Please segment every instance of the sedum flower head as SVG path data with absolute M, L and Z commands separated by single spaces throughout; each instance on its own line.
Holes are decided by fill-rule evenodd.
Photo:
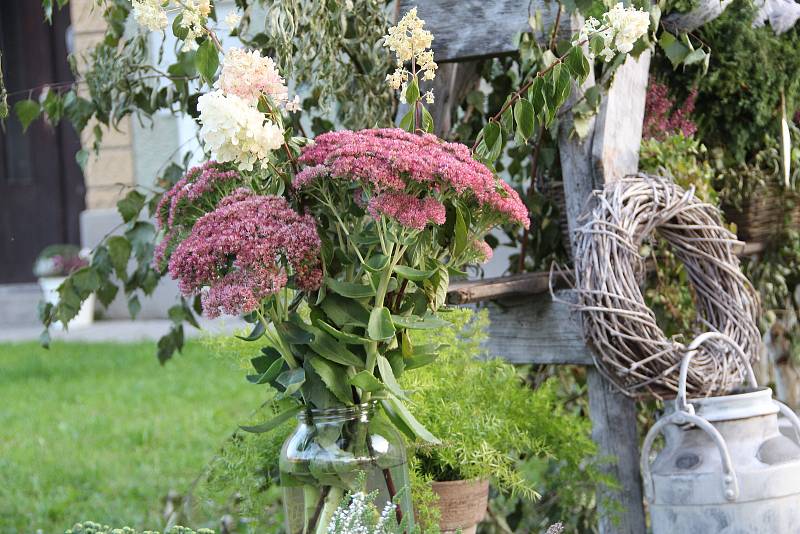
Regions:
M 326 178 L 354 182 L 375 196 L 423 190 L 424 197 L 414 196 L 419 201 L 436 198 L 438 202 L 457 197 L 482 214 L 492 218 L 522 224 L 527 228 L 529 224 L 528 211 L 518 194 L 505 182 L 499 179 L 484 165 L 473 159 L 468 147 L 462 144 L 445 142 L 430 134 L 415 135 L 396 128 L 333 132 L 322 134 L 315 139 L 315 144 L 305 148 L 299 160 L 308 166 L 294 178 L 293 187 L 301 189 L 313 187 Z M 417 229 L 425 216 L 428 223 L 439 224 L 439 213 L 432 203 L 413 203 L 406 197 L 409 212 L 397 206 L 399 197 L 390 195 L 372 201 L 371 215 L 378 213 L 395 217 L 400 223 Z
M 238 315 L 249 313 L 259 307 L 263 299 L 275 294 L 287 285 L 289 278 L 288 268 L 292 269 L 296 287 L 303 290 L 313 290 L 319 287 L 322 277 L 319 256 L 321 244 L 313 217 L 296 213 L 284 198 L 273 196 L 259 196 L 246 189 L 239 189 L 220 202 L 218 208 L 203 216 L 196 222 L 187 238 L 178 245 L 169 262 L 169 274 L 178 281 L 181 292 L 186 296 L 201 294 L 204 313 L 211 318 L 221 314 Z
M 244 99 L 234 94 L 226 94 L 219 90 L 199 96 L 198 105 L 201 125 L 200 134 L 206 146 L 215 156 L 218 162 L 235 162 L 240 170 L 253 170 L 254 164 L 267 158 L 270 152 L 279 148 L 283 142 L 283 132 L 279 126 L 266 119 L 264 115 Z
M 288 101 L 288 92 L 284 80 L 280 75 L 274 61 L 269 57 L 262 57 L 258 51 L 238 48 L 231 48 L 226 52 L 223 62 L 222 72 L 216 86 L 228 95 L 235 95 L 253 104 L 257 101 L 261 94 L 268 95 L 277 105 L 285 105 Z

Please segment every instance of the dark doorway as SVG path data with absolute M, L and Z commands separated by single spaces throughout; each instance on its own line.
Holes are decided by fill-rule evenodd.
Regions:
M 66 33 L 70 23 L 68 7 L 54 13 L 52 26 L 44 22 L 41 4 L 38 0 L 2 1 L 0 9 L 0 44 L 3 72 L 12 112 L 0 133 L 0 283 L 28 282 L 34 279 L 31 269 L 36 256 L 47 245 L 57 243 L 79 243 L 78 215 L 84 207 L 85 190 L 82 175 L 74 157 L 79 147 L 79 140 L 73 128 L 64 121 L 54 129 L 40 119 L 33 122 L 25 134 L 13 113 L 13 104 L 29 96 L 28 89 L 35 88 L 31 96 L 38 98 L 41 86 L 51 83 L 69 81 L 72 77 L 67 61 Z

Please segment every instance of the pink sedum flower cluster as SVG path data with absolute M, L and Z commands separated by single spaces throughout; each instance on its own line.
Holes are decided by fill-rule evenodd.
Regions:
M 674 99 L 670 97 L 668 87 L 651 79 L 648 89 L 646 99 L 644 124 L 643 129 L 645 138 L 654 138 L 662 141 L 665 137 L 681 133 L 685 137 L 690 137 L 696 133 L 697 127 L 691 116 L 694 110 L 698 92 L 696 88 L 691 90 L 685 102 L 680 107 L 676 107 Z
M 384 192 L 372 197 L 369 202 L 367 208 L 370 214 L 377 219 L 382 214 L 393 218 L 404 226 L 418 230 L 422 230 L 430 223 L 438 225 L 444 224 L 446 217 L 446 210 L 444 205 L 434 198 L 430 197 L 420 199 L 404 193 L 392 192 Z
M 231 170 L 216 161 L 210 161 L 191 169 L 162 196 L 156 210 L 156 226 L 164 235 L 154 250 L 153 267 L 161 271 L 168 257 L 168 253 L 181 233 L 187 231 L 194 223 L 199 214 L 215 206 L 217 201 L 244 183 L 242 176 L 236 170 Z
M 250 313 L 258 308 L 263 300 L 286 287 L 288 280 L 287 265 L 293 271 L 298 289 L 310 291 L 320 287 L 322 276 L 319 255 L 321 245 L 312 216 L 297 214 L 284 198 L 272 196 L 259 196 L 246 189 L 238 189 L 231 195 L 222 200 L 216 210 L 205 215 L 196 222 L 188 237 L 179 244 L 169 262 L 169 272 L 173 279 L 177 279 L 182 293 L 187 296 L 201 293 L 204 314 L 213 318 L 221 314 L 238 315 Z
M 529 228 L 528 210 L 515 191 L 503 181 L 496 178 L 486 166 L 474 160 L 468 148 L 462 144 L 445 142 L 430 134 L 417 135 L 393 128 L 333 132 L 320 135 L 315 140 L 315 144 L 306 148 L 299 160 L 308 166 L 296 176 L 293 184 L 295 188 L 301 189 L 327 177 L 356 181 L 365 185 L 376 195 L 402 193 L 411 185 L 422 185 L 430 193 L 437 193 L 443 197 L 454 194 L 477 203 L 478 207 Z M 413 204 L 424 211 L 412 215 L 408 210 L 390 209 L 402 214 L 405 221 L 413 221 L 413 226 L 398 219 L 401 224 L 416 228 L 423 218 L 434 213 L 432 204 L 423 202 L 432 197 L 426 197 L 421 204 Z M 387 207 L 392 203 L 387 196 L 384 200 L 374 200 L 383 207 Z M 429 217 L 427 221 L 440 224 L 437 210 L 436 217 Z M 373 207 L 372 211 L 390 215 L 386 210 Z

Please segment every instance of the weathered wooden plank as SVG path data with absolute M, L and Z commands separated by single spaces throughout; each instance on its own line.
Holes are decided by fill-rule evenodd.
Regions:
M 621 394 L 601 374 L 595 366 L 587 368 L 587 384 L 590 414 L 592 422 L 592 438 L 597 444 L 601 457 L 613 459 L 600 466 L 601 471 L 620 484 L 615 487 L 599 484 L 597 494 L 599 518 L 598 530 L 602 534 L 644 534 L 646 530 L 642 496 L 642 486 L 640 474 L 636 408 L 635 402 Z
M 592 155 L 594 167 L 593 177 L 601 177 L 605 183 L 616 181 L 638 170 L 639 156 L 642 135 L 645 103 L 651 54 L 650 50 L 645 50 L 637 59 L 629 55 L 624 64 L 617 69 L 611 88 L 602 102 L 598 116 L 592 147 Z
M 725 9 L 732 3 L 732 0 L 701 0 L 695 9 L 687 13 L 673 13 L 663 18 L 662 23 L 666 30 L 675 33 L 690 32 L 711 21 L 720 16 Z
M 549 292 L 550 286 L 550 272 L 545 272 L 515 274 L 510 276 L 473 281 L 461 281 L 452 283 L 448 291 L 448 304 L 466 304 L 515 295 L 531 295 Z M 572 272 L 558 272 L 554 274 L 553 286 L 559 289 L 564 288 L 572 277 Z
M 491 322 L 489 328 L 489 337 L 486 347 L 490 355 L 499 357 L 515 364 L 562 364 L 593 365 L 592 357 L 584 342 L 581 327 L 575 316 L 567 305 L 552 300 L 549 294 L 510 297 L 487 305 Z M 560 298 L 570 299 L 568 292 L 559 292 Z
M 639 466 L 638 437 L 636 433 L 636 411 L 634 401 L 618 392 L 602 377 L 595 367 L 591 366 L 587 371 L 590 411 L 593 438 L 598 445 L 599 456 L 613 459 L 602 467 L 618 482 L 619 487 L 598 486 L 598 503 L 599 528 L 601 534 L 642 534 L 646 531 Z M 638 158 L 624 157 L 618 162 L 613 161 L 619 151 L 628 154 L 638 149 L 641 139 L 626 137 L 632 146 L 617 146 L 613 151 L 602 144 L 612 142 L 613 136 L 625 133 L 612 130 L 613 125 L 624 121 L 618 114 L 629 113 L 639 116 L 642 111 L 621 105 L 626 97 L 636 104 L 644 104 L 644 86 L 641 95 L 632 95 L 622 92 L 632 90 L 627 83 L 618 84 L 614 82 L 604 98 L 603 109 L 584 140 L 578 140 L 562 131 L 559 142 L 569 225 L 574 253 L 574 231 L 579 225 L 579 219 L 593 189 L 605 183 L 607 172 L 623 176 L 637 171 Z M 643 69 L 645 78 L 649 61 L 635 64 L 634 70 Z M 642 73 L 632 72 L 623 75 L 637 79 Z
M 559 7 L 558 2 L 541 0 L 400 0 L 400 17 L 413 7 L 418 7 L 418 16 L 425 21 L 427 29 L 434 34 L 433 49 L 437 62 L 458 61 L 481 57 L 496 56 L 517 51 L 512 38 L 518 33 L 531 31 L 529 16 L 539 10 L 544 28 L 551 28 L 555 20 Z

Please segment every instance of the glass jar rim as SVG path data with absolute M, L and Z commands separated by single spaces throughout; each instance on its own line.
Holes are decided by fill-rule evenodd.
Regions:
M 373 414 L 378 402 L 377 400 L 372 400 L 367 402 L 349 406 L 341 405 L 329 408 L 319 408 L 307 409 L 300 411 L 297 415 L 298 422 L 307 423 L 314 421 L 329 421 L 354 419 L 360 417 L 369 417 Z

